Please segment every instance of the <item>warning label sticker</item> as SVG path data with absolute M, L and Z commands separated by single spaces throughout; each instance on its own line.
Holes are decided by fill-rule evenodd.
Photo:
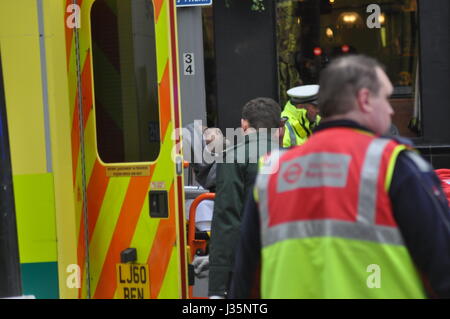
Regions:
M 146 166 L 140 165 L 138 166 L 107 166 L 106 169 L 106 175 L 109 177 L 123 177 L 144 176 L 149 176 L 150 174 L 150 166 L 144 165 Z

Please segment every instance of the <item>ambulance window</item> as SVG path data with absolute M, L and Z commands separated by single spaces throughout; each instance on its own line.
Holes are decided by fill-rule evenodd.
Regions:
M 391 101 L 395 113 L 393 120 L 401 135 L 413 137 L 419 135 L 420 125 L 418 69 L 418 35 L 417 0 L 348 0 L 277 0 L 277 42 L 279 62 L 280 95 L 282 104 L 287 100 L 286 90 L 296 85 L 317 83 L 320 72 L 328 62 L 337 56 L 354 53 L 366 54 L 377 59 L 386 67 L 386 71 L 395 88 Z M 375 15 L 380 16 L 377 22 Z
M 155 161 L 160 151 L 160 137 L 156 51 L 153 4 L 151 0 L 96 0 L 92 6 L 91 15 L 91 23 L 93 70 L 97 142 L 98 152 L 101 159 L 107 163 Z

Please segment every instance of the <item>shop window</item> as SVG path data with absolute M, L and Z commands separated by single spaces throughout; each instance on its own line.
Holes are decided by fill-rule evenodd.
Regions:
M 375 2 L 371 0 L 277 0 L 277 42 L 279 61 L 280 99 L 283 104 L 287 101 L 286 91 L 291 87 L 303 84 L 313 84 L 318 82 L 320 71 L 334 58 L 341 55 L 355 53 L 365 54 L 377 59 L 386 67 L 386 71 L 394 87 L 391 103 L 395 112 L 393 120 L 401 135 L 413 137 L 420 134 L 420 114 L 418 78 L 418 35 L 417 0 L 380 0 Z M 379 8 L 378 25 L 374 25 L 373 9 L 368 7 L 374 4 Z
M 203 6 L 202 9 L 203 43 L 204 47 L 204 63 L 205 81 L 205 85 L 207 116 L 207 126 L 209 127 L 218 125 L 217 113 L 217 88 L 216 77 L 217 77 L 215 65 L 214 34 L 214 19 L 212 6 Z
M 98 156 L 106 163 L 141 162 L 155 161 L 159 153 L 161 141 L 159 119 L 157 64 L 156 59 L 156 43 L 154 25 L 154 8 L 151 0 L 95 0 L 91 10 L 91 23 L 93 70 L 95 105 Z

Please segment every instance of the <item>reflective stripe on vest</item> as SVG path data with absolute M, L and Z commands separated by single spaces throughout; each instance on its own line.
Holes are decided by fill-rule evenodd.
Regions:
M 314 220 L 283 223 L 269 228 L 268 189 L 268 184 L 272 174 L 259 174 L 256 183 L 259 194 L 259 208 L 261 216 L 262 246 L 266 247 L 280 241 L 288 239 L 330 236 L 351 239 L 365 240 L 385 244 L 404 245 L 402 237 L 398 229 L 393 227 L 375 225 L 375 219 L 377 192 L 377 183 L 380 171 L 380 165 L 384 149 L 391 140 L 377 138 L 372 141 L 367 149 L 362 167 L 359 190 L 357 220 L 356 222 L 331 219 Z M 277 179 L 277 192 L 282 192 L 304 187 L 337 186 L 346 184 L 346 176 L 341 176 L 337 178 L 322 176 L 316 179 L 312 178 L 300 178 L 297 183 L 293 183 L 287 188 Z M 304 168 L 306 163 L 317 163 L 319 158 L 325 158 L 332 162 L 341 163 L 340 167 L 336 174 L 345 174 L 345 170 L 350 161 L 349 155 L 323 152 L 314 153 L 292 160 L 290 164 L 294 161 L 301 161 Z M 283 175 L 284 163 L 280 167 L 279 176 Z
M 375 217 L 377 194 L 377 183 L 380 170 L 381 157 L 382 157 L 384 149 L 391 140 L 386 139 L 374 139 L 369 146 L 366 154 L 361 173 L 361 177 L 358 200 L 358 222 L 365 224 L 374 225 L 375 223 Z
M 257 180 L 271 175 L 278 172 L 279 166 L 279 159 L 282 154 L 286 152 L 286 150 L 280 149 L 274 149 L 269 153 L 260 158 L 258 165 L 258 171 Z M 256 181 L 253 189 L 253 193 L 255 201 L 259 202 L 258 182 Z
M 284 147 L 288 147 L 292 146 L 297 145 L 297 141 L 295 132 L 294 132 L 293 128 L 289 122 L 290 121 L 286 121 L 285 125 L 287 128 L 289 132 L 290 142 L 289 140 L 289 145 L 283 145 Z

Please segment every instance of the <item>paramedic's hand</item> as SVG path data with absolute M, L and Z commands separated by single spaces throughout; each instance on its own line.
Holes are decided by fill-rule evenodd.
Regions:
M 200 278 L 204 278 L 207 276 L 206 272 L 209 268 L 209 255 L 204 256 L 200 256 L 196 255 L 192 263 L 194 267 L 194 271 L 196 275 L 196 277 Z

